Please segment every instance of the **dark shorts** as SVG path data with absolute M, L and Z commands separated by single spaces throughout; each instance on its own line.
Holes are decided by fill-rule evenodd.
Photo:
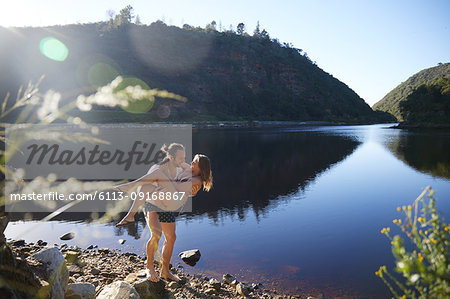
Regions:
M 178 214 L 178 212 L 157 212 L 159 220 L 159 222 L 167 223 L 171 223 L 175 222 L 175 218 Z M 144 206 L 144 213 L 157 210 L 158 208 L 148 202 L 146 202 Z

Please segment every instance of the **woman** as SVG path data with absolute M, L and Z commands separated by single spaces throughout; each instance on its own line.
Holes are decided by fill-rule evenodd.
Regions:
M 171 147 L 165 148 L 167 158 L 158 167 L 146 175 L 136 181 L 118 186 L 119 190 L 129 190 L 135 186 L 140 185 L 140 192 L 154 192 L 162 187 L 170 192 L 187 191 L 192 197 L 200 190 L 202 186 L 204 191 L 209 191 L 212 186 L 212 173 L 209 159 L 207 156 L 200 154 L 195 155 L 190 168 L 180 162 L 184 152 L 184 148 L 176 147 Z M 169 266 L 174 244 L 176 238 L 175 229 L 175 212 L 155 212 L 151 204 L 146 201 L 144 211 L 146 220 L 151 232 L 151 237 L 147 244 L 147 250 L 146 273 L 149 280 L 155 282 L 159 281 L 160 277 L 165 279 L 177 281 L 181 279 L 169 272 Z M 153 266 L 153 259 L 157 249 L 161 233 L 165 235 L 165 240 L 162 251 L 162 259 L 161 274 L 159 278 Z M 172 179 L 178 178 L 173 170 L 174 165 L 184 166 L 185 170 L 178 177 L 186 179 L 179 182 L 164 180 L 162 173 L 167 178 Z M 128 217 L 134 217 L 135 212 L 142 202 L 134 201 L 133 205 L 137 204 L 137 208 L 132 207 L 127 215 L 121 222 Z M 189 176 L 183 176 L 183 174 L 189 174 Z M 187 187 L 192 190 L 186 190 Z M 158 186 L 154 184 L 156 182 Z

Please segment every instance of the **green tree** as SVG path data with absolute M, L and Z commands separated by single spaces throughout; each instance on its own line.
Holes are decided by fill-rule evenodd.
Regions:
M 205 30 L 208 31 L 216 31 L 216 25 L 217 27 L 216 21 L 213 20 L 212 22 L 206 25 Z
M 120 11 L 119 15 L 116 16 L 115 21 L 115 25 L 119 27 L 123 25 L 126 25 L 131 23 L 133 18 L 134 18 L 133 11 L 134 10 L 131 5 L 128 5 Z
M 239 23 L 237 26 L 237 34 L 239 35 L 243 35 L 245 32 L 245 24 L 243 23 Z
M 259 21 L 257 21 L 257 24 L 255 29 L 253 33 L 253 36 L 256 37 L 261 37 L 261 33 Z

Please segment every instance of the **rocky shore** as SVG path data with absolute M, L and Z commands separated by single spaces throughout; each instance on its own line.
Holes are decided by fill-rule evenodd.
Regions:
M 43 241 L 28 244 L 21 240 L 7 242 L 9 246 L 2 248 L 3 257 L 7 256 L 10 251 L 15 259 L 8 264 L 15 269 L 2 269 L 0 277 L 0 298 L 65 298 L 70 299 L 83 298 L 153 298 L 157 299 L 172 298 L 313 298 L 308 296 L 303 297 L 299 295 L 291 296 L 279 294 L 275 291 L 267 289 L 261 283 L 249 283 L 239 282 L 231 274 L 224 274 L 221 281 L 201 275 L 192 275 L 184 272 L 182 264 L 170 270 L 181 278 L 179 282 L 161 280 L 155 284 L 146 279 L 144 269 L 145 257 L 130 253 L 124 253 L 91 245 L 85 249 L 74 246 L 60 245 L 50 245 Z M 31 286 L 27 289 L 20 286 L 25 284 Z M 159 266 L 155 261 L 155 268 L 159 270 Z M 16 279 L 16 283 L 11 283 L 11 279 Z M 7 285 L 15 287 L 8 289 Z

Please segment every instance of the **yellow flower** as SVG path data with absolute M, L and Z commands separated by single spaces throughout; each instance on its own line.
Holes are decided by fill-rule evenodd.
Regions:
M 432 243 L 436 243 L 436 240 L 434 238 L 430 238 L 430 240 Z
M 421 253 L 419 253 L 418 256 L 419 261 L 423 261 L 423 257 Z
M 397 207 L 397 211 L 400 212 L 401 210 L 401 208 L 399 207 Z
M 412 210 L 412 206 L 410 204 L 408 207 L 409 212 L 410 211 Z
M 393 222 L 394 223 L 396 224 L 398 221 L 397 219 L 394 219 Z
M 417 219 L 419 222 L 423 222 L 426 220 L 424 218 L 420 217 Z
M 403 211 L 406 211 L 407 209 L 407 207 L 406 206 L 402 206 Z

